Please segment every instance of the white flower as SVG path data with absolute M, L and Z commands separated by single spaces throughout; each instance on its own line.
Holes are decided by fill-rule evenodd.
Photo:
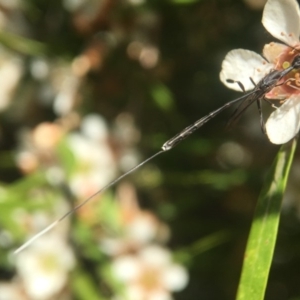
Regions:
M 150 246 L 139 252 L 136 256 L 130 255 L 121 256 L 114 261 L 112 265 L 112 271 L 115 277 L 124 283 L 124 295 L 131 300 L 171 300 L 172 298 L 169 292 L 180 291 L 187 285 L 188 279 L 188 275 L 185 269 L 181 265 L 175 264 L 172 261 L 170 252 L 157 246 Z
M 75 261 L 73 252 L 72 252 L 70 247 L 65 242 L 64 238 L 56 234 L 51 234 L 42 237 L 38 240 L 30 247 L 18 254 L 16 258 L 16 266 L 19 274 L 23 282 L 25 291 L 26 291 L 31 300 L 42 300 L 51 298 L 59 292 L 60 292 L 67 282 L 68 278 L 68 273 L 74 266 Z
M 295 0 L 268 0 L 265 6 L 263 14 L 262 22 L 265 28 L 275 37 L 287 45 L 276 43 L 267 44 L 264 48 L 263 53 L 266 60 L 259 55 L 251 51 L 240 49 L 230 51 L 224 59 L 220 76 L 221 81 L 228 87 L 235 90 L 240 90 L 239 84 L 235 83 L 227 82 L 226 79 L 231 79 L 235 81 L 240 81 L 244 86 L 246 91 L 254 88 L 250 78 L 256 83 L 264 77 L 271 69 L 282 70 L 290 66 L 295 56 L 299 55 L 300 41 L 299 42 L 300 28 L 300 12 L 298 4 Z M 284 79 L 279 86 L 275 87 L 265 96 L 270 99 L 275 99 L 284 100 L 282 105 L 272 113 L 266 123 L 266 129 L 269 140 L 275 144 L 282 144 L 287 142 L 293 138 L 298 132 L 300 127 L 300 119 L 299 115 L 300 109 L 300 74 L 297 70 L 293 70 Z
M 296 46 L 299 42 L 300 28 L 300 15 L 299 6 L 296 0 L 268 0 L 264 8 L 262 22 L 264 26 L 274 37 L 288 45 L 292 46 Z
M 110 222 L 105 222 L 107 229 L 110 225 L 112 230 L 107 230 L 105 235 L 102 236 L 99 242 L 99 245 L 102 251 L 109 255 L 114 256 L 120 255 L 126 253 L 135 251 L 155 241 L 164 242 L 169 238 L 169 229 L 166 225 L 159 221 L 157 217 L 151 212 L 140 208 L 136 193 L 134 188 L 131 184 L 125 183 L 121 183 L 118 187 L 117 194 L 118 201 L 114 208 L 114 213 L 116 216 L 115 220 L 110 217 Z M 108 215 L 112 216 L 112 209 L 110 212 L 103 210 L 102 214 Z
M 9 106 L 12 99 L 13 94 L 17 87 L 21 78 L 23 71 L 23 65 L 20 59 L 16 57 L 13 57 L 9 55 L 2 50 L 0 50 L 0 111 L 4 110 Z
M 257 82 L 270 72 L 270 70 L 274 68 L 274 64 L 270 63 L 261 56 L 253 51 L 241 49 L 237 49 L 229 52 L 226 56 L 222 64 L 222 69 L 220 74 L 220 78 L 222 82 L 228 87 L 237 91 L 241 91 L 241 89 L 237 83 L 230 83 L 225 80 L 230 79 L 236 81 L 240 81 L 243 85 L 246 91 L 254 89 L 254 87 L 250 79 L 251 77 L 255 83 Z
M 106 125 L 101 117 L 97 115 L 89 115 L 83 119 L 80 133 L 72 133 L 67 138 L 67 142 L 70 148 L 73 153 L 78 165 L 78 168 L 72 176 L 70 183 L 70 187 L 73 193 L 79 197 L 85 198 L 98 190 L 99 188 L 104 186 L 114 178 L 116 170 L 115 160 L 107 138 L 108 134 Z
M 1 283 L 0 281 L 0 300 L 28 300 L 28 298 L 24 293 L 20 284 L 12 282 L 6 282 L 2 281 Z

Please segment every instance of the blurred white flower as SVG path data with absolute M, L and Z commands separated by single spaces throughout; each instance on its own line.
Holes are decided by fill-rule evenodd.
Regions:
M 13 95 L 13 93 L 16 88 L 23 73 L 23 65 L 21 60 L 15 57 L 8 55 L 1 51 L 0 52 L 0 111 L 6 109 L 9 105 Z
M 126 172 L 138 164 L 140 160 L 140 156 L 138 152 L 134 147 L 140 140 L 141 135 L 135 124 L 133 116 L 127 113 L 122 113 L 117 116 L 115 122 L 113 132 L 114 139 L 117 141 L 120 147 L 118 150 L 120 159 L 119 160 L 119 166 L 122 171 Z
M 96 114 L 89 114 L 82 120 L 81 127 L 82 132 L 84 135 L 92 140 L 106 141 L 108 137 L 108 130 L 107 125 L 104 119 L 100 116 Z
M 100 240 L 100 249 L 109 255 L 115 256 L 137 250 L 146 245 L 155 241 L 165 242 L 169 237 L 169 229 L 166 225 L 159 221 L 155 215 L 149 211 L 141 209 L 139 206 L 137 197 L 133 186 L 125 183 L 119 185 L 118 190 L 118 203 L 116 206 L 117 214 L 119 218 L 118 222 L 119 228 L 118 232 L 110 235 L 108 231 Z
M 40 101 L 49 106 L 49 103 L 53 103 L 53 109 L 56 114 L 63 117 L 71 113 L 74 107 L 80 98 L 80 94 L 79 89 L 82 83 L 82 77 L 75 72 L 71 64 L 61 60 L 48 61 L 41 58 L 39 58 L 32 61 L 30 70 L 33 77 L 41 82 L 39 94 L 40 94 Z
M 76 98 L 81 81 L 80 79 L 72 74 L 70 74 L 65 77 L 61 83 L 59 90 L 54 100 L 53 108 L 55 112 L 56 113 L 61 116 L 62 115 L 63 116 L 71 112 L 76 100 Z
M 154 46 L 145 46 L 141 51 L 139 59 L 141 66 L 147 69 L 153 68 L 157 65 L 159 58 L 160 53 L 158 48 Z
M 130 43 L 129 44 L 127 48 L 127 53 L 129 57 L 130 58 L 134 60 L 138 60 L 143 68 L 147 69 L 154 68 L 157 64 L 159 60 L 160 54 L 160 52 L 158 48 L 152 45 L 146 45 L 143 43 L 139 41 L 134 41 Z
M 135 144 L 140 141 L 141 136 L 140 132 L 136 126 L 134 118 L 131 114 L 127 113 L 120 113 L 115 120 L 114 129 L 114 134 L 116 137 L 116 139 L 127 146 L 131 146 Z
M 19 148 L 20 148 L 16 155 L 15 159 L 18 166 L 24 173 L 30 173 L 34 171 L 42 164 L 47 165 L 47 167 L 53 167 L 56 162 L 56 155 L 55 150 L 58 144 L 63 136 L 63 129 L 60 125 L 53 123 L 48 122 L 44 122 L 39 124 L 34 128 L 32 130 L 24 129 L 19 133 L 19 138 L 20 142 Z
M 17 165 L 24 174 L 35 172 L 34 171 L 38 168 L 39 164 L 38 156 L 30 151 L 25 150 L 21 150 L 21 151 L 16 153 L 15 158 L 16 163 Z
M 50 68 L 49 62 L 46 60 L 42 58 L 35 58 L 31 63 L 30 67 L 30 71 L 33 77 L 37 80 L 45 80 L 49 74 Z
M 135 300 L 168 300 L 172 299 L 171 292 L 179 291 L 186 287 L 188 280 L 188 274 L 184 267 L 178 264 L 172 263 L 171 253 L 166 249 L 156 246 L 150 246 L 138 252 L 136 255 L 126 255 L 118 257 L 112 264 L 112 270 L 113 274 L 120 282 L 124 284 L 124 295 L 126 299 Z
M 16 265 L 17 271 L 23 283 L 25 291 L 29 295 L 31 300 L 44 300 L 52 298 L 64 288 L 68 281 L 68 274 L 70 270 L 72 270 L 75 264 L 75 257 L 69 245 L 68 245 L 63 237 L 57 234 L 48 234 L 39 239 L 29 247 L 16 256 Z
M 12 9 L 17 9 L 21 7 L 21 1 L 19 0 L 0 0 L 0 5 L 6 8 L 7 9 L 14 10 Z
M 72 175 L 70 181 L 70 187 L 73 193 L 79 197 L 84 198 L 89 196 L 111 181 L 114 177 L 116 172 L 116 166 L 114 157 L 107 138 L 108 136 L 106 125 L 101 117 L 96 115 L 88 115 L 82 121 L 81 132 L 70 134 L 67 138 L 67 142 L 76 160 L 78 166 L 76 170 Z
M 289 46 L 277 43 L 272 43 L 264 46 L 264 55 L 267 61 L 259 55 L 251 51 L 240 49 L 230 51 L 225 58 L 222 64 L 222 70 L 220 74 L 221 81 L 228 87 L 235 90 L 240 90 L 239 84 L 228 82 L 225 80 L 230 79 L 241 82 L 244 86 L 246 91 L 254 88 L 250 78 L 257 82 L 263 78 L 271 69 L 282 70 L 290 66 L 295 56 L 299 55 L 296 49 L 300 47 L 299 37 L 300 33 L 300 15 L 299 6 L 296 0 L 268 0 L 265 6 L 263 14 L 262 22 L 264 26 L 273 36 Z M 281 85 L 271 90 L 266 96 L 268 99 L 284 99 L 284 103 L 271 114 L 266 124 L 266 129 L 269 140 L 275 144 L 282 144 L 287 142 L 291 139 L 298 133 L 300 126 L 300 87 L 299 80 L 300 74 L 297 69 L 287 75 L 283 80 Z
M 32 140 L 35 146 L 39 149 L 46 150 L 46 149 L 53 150 L 57 145 L 61 139 L 63 133 L 63 129 L 58 124 L 47 122 L 42 122 L 35 127 L 31 134 L 32 134 Z
M 24 293 L 20 284 L 11 282 L 0 282 L 0 300 L 29 300 L 27 296 Z

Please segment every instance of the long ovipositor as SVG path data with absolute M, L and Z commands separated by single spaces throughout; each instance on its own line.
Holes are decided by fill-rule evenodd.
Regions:
M 16 254 L 23 250 L 41 236 L 50 230 L 67 217 L 72 214 L 90 201 L 96 196 L 114 185 L 125 177 L 132 173 L 151 160 L 159 155 L 172 149 L 198 129 L 200 128 L 210 120 L 226 109 L 237 103 L 242 101 L 246 102 L 246 108 L 256 101 L 260 101 L 264 96 L 268 92 L 278 85 L 280 85 L 280 81 L 290 72 L 295 69 L 300 69 L 300 55 L 297 55 L 290 66 L 283 70 L 274 70 L 261 79 L 252 91 L 246 93 L 242 96 L 227 103 L 203 117 L 181 131 L 173 137 L 164 143 L 160 151 L 159 151 L 114 180 L 93 194 L 80 204 L 76 206 L 71 210 L 30 239 L 14 252 Z

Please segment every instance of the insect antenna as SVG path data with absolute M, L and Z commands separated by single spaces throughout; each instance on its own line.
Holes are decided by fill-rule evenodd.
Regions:
M 118 177 L 90 196 L 85 200 L 66 213 L 61 217 L 52 223 L 42 231 L 35 235 L 20 247 L 14 251 L 14 254 L 17 254 L 27 247 L 31 244 L 41 236 L 48 232 L 56 226 L 62 221 L 70 215 L 74 213 L 83 206 L 92 200 L 98 195 L 102 193 L 106 190 L 114 185 L 125 177 L 132 173 L 139 168 L 151 160 L 163 153 L 167 151 L 165 150 L 160 150 L 153 155 L 143 161 L 125 173 Z

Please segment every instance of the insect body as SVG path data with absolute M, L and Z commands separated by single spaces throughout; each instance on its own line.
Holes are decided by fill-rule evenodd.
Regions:
M 280 71 L 276 70 L 272 71 L 259 81 L 253 90 L 247 93 L 240 97 L 229 102 L 205 116 L 195 122 L 187 127 L 165 143 L 162 147 L 163 151 L 167 151 L 171 149 L 194 132 L 201 127 L 210 120 L 223 111 L 234 104 L 241 101 L 246 105 L 242 111 L 249 107 L 253 102 L 257 101 L 260 111 L 260 102 L 264 95 L 270 91 L 290 72 L 294 69 L 300 68 L 300 55 L 295 57 L 293 62 L 289 68 Z
M 229 102 L 193 123 L 164 143 L 160 151 L 159 151 L 128 171 L 105 186 L 92 195 L 83 202 L 75 207 L 36 235 L 31 238 L 14 252 L 16 254 L 21 251 L 38 238 L 45 233 L 49 231 L 60 222 L 83 206 L 90 201 L 97 195 L 108 189 L 125 177 L 132 173 L 145 164 L 157 156 L 170 150 L 193 133 L 194 132 L 227 108 L 241 101 L 246 105 L 243 111 L 255 101 L 261 101 L 266 93 L 270 91 L 276 86 L 281 84 L 280 81 L 290 72 L 294 69 L 300 68 L 300 54 L 294 58 L 294 59 L 290 67 L 280 71 L 276 70 L 271 71 L 270 73 L 260 80 L 253 90 L 236 99 Z

